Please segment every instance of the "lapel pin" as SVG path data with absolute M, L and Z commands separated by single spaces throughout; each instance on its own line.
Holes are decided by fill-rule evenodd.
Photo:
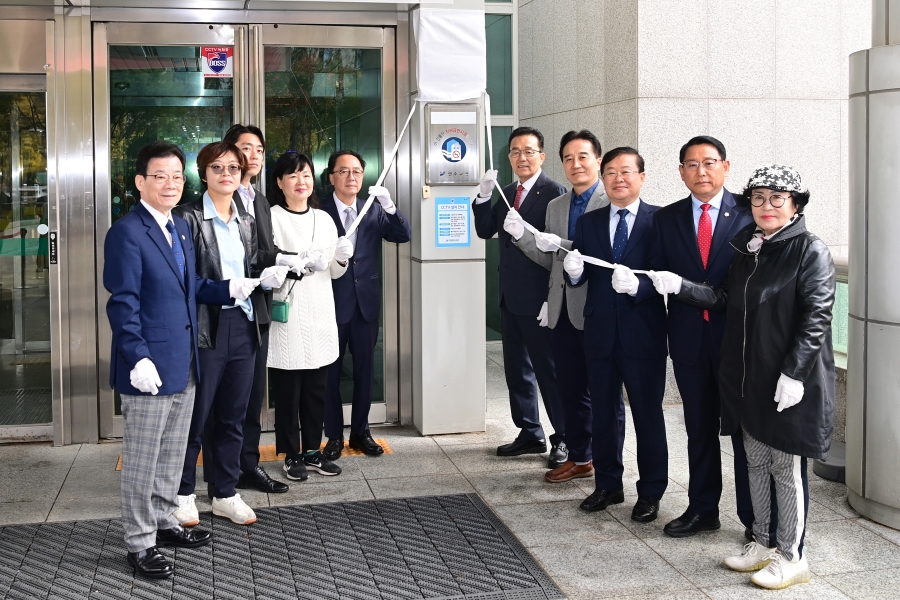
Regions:
M 731 215 L 727 212 L 725 212 L 724 215 L 725 217 L 729 217 Z
M 185 240 L 186 239 L 184 235 L 181 236 L 182 240 Z

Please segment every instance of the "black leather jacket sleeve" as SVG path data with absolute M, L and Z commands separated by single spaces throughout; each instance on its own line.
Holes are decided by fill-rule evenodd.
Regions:
M 793 343 L 782 368 L 782 373 L 793 379 L 805 382 L 813 369 L 831 328 L 832 312 L 835 297 L 836 281 L 836 272 L 831 254 L 825 243 L 816 238 L 806 248 L 797 277 L 796 300 L 798 307 L 798 319 Z
M 683 278 L 681 289 L 674 297 L 677 301 L 700 308 L 722 312 L 726 310 L 728 295 L 727 277 L 720 287 L 714 287 L 708 284 L 694 282 Z

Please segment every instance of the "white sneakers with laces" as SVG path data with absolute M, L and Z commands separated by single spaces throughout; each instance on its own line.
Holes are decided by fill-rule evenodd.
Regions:
M 754 540 L 744 546 L 743 550 L 741 555 L 728 557 L 723 561 L 729 569 L 740 572 L 750 572 L 757 571 L 765 567 L 770 563 L 772 559 L 771 555 L 777 551 L 773 548 L 767 548 L 758 543 Z
M 782 554 L 776 551 L 769 555 L 770 561 L 766 567 L 753 575 L 750 581 L 761 587 L 774 590 L 783 589 L 798 584 L 809 583 L 812 579 L 806 555 L 794 561 L 790 561 Z
M 236 494 L 228 498 L 222 498 L 214 497 L 212 500 L 212 514 L 224 517 L 239 525 L 249 525 L 256 522 L 257 518 L 253 510 L 241 499 L 240 494 Z
M 192 494 L 185 496 L 177 495 L 178 507 L 174 513 L 174 515 L 181 525 L 185 527 L 192 527 L 199 524 L 199 516 L 195 502 L 196 494 Z

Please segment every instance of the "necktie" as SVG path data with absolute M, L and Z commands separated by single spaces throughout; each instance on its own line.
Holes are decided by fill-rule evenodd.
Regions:
M 628 238 L 628 226 L 625 218 L 628 213 L 628 209 L 621 209 L 616 212 L 619 216 L 619 220 L 614 233 L 612 251 L 614 262 L 619 263 L 624 253 Z
M 698 228 L 698 245 L 701 259 L 704 269 L 707 267 L 712 238 L 712 229 L 711 218 L 709 214 L 710 203 L 701 203 L 702 211 L 703 211 L 699 219 Z M 709 321 L 709 313 L 705 309 L 703 315 L 705 321 Z
M 185 272 L 185 260 L 182 245 L 177 231 L 172 221 L 167 221 L 166 228 L 170 234 L 172 239 L 172 249 L 183 281 L 184 280 Z
M 354 221 L 356 214 L 353 206 L 345 208 L 345 215 L 343 223 L 346 232 Z M 348 237 L 349 241 L 355 246 L 357 237 L 358 229 L 357 229 Z
M 525 188 L 520 184 L 517 188 L 517 192 L 514 200 L 514 204 L 513 208 L 517 211 L 519 210 L 521 203 L 523 193 Z

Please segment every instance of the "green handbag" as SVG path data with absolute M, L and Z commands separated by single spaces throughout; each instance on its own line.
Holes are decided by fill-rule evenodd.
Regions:
M 286 300 L 274 300 L 272 304 L 272 311 L 271 320 L 275 322 L 285 323 L 288 322 L 290 305 L 290 295 L 297 280 L 294 280 L 286 296 Z

